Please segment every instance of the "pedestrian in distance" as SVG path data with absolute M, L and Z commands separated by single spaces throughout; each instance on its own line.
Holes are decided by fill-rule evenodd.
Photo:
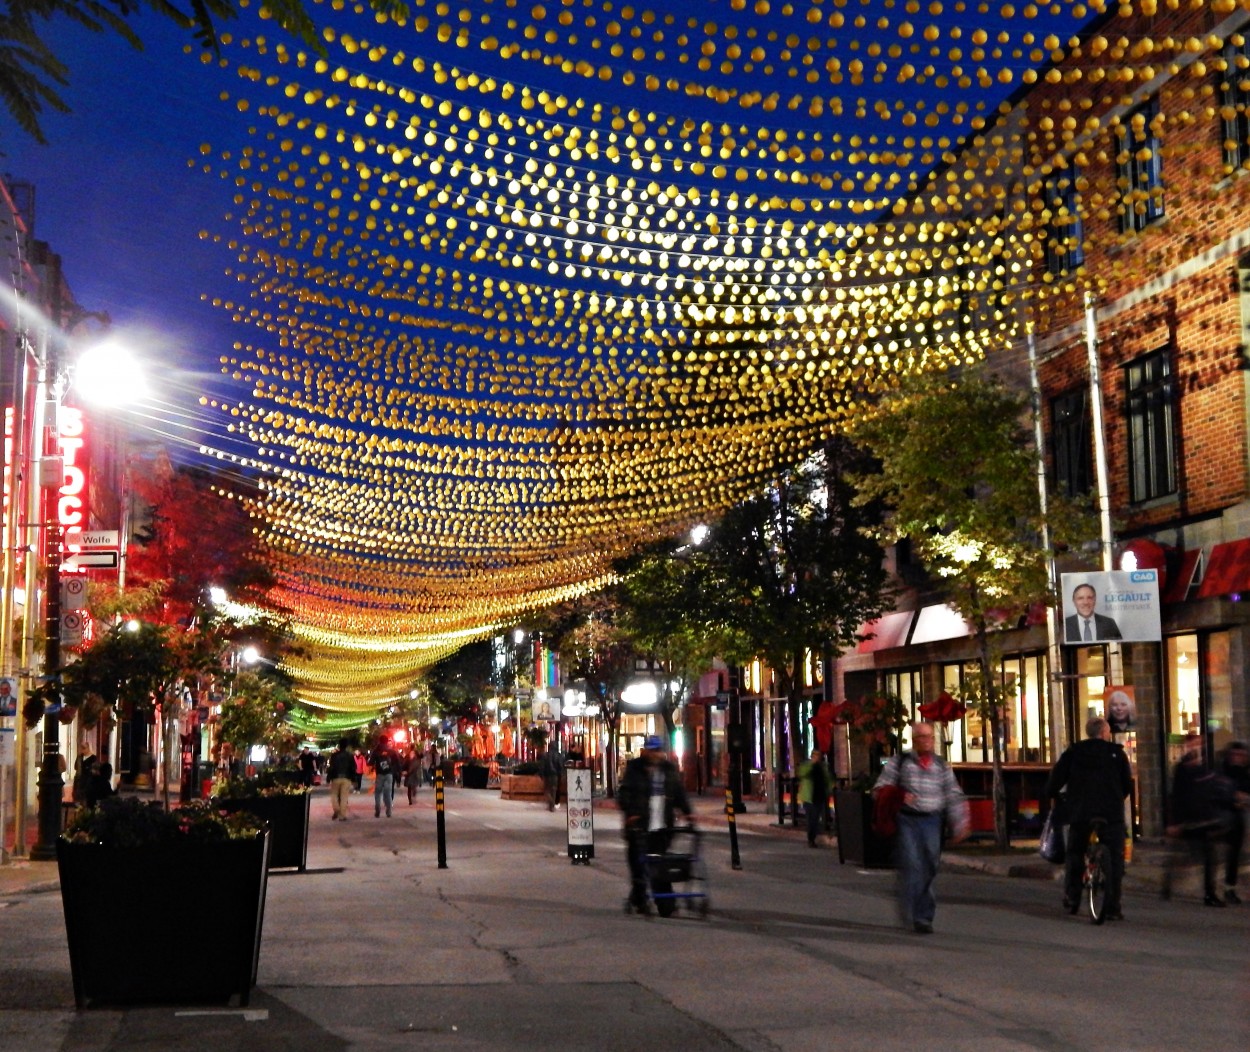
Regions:
M 1228 783 L 1231 793 L 1230 826 L 1227 842 L 1224 901 L 1231 905 L 1241 904 L 1241 900 L 1236 891 L 1238 873 L 1246 835 L 1247 813 L 1250 808 L 1250 751 L 1244 741 L 1233 741 L 1227 746 L 1221 766 L 1221 773 Z
M 316 760 L 310 749 L 305 747 L 301 752 L 298 758 L 298 763 L 300 774 L 300 784 L 308 788 L 312 788 L 316 771 Z
M 380 737 L 370 757 L 369 764 L 374 770 L 374 794 L 375 818 L 379 818 L 384 808 L 387 818 L 392 817 L 392 808 L 396 773 L 399 763 L 398 758 L 386 737 Z
M 1227 903 L 1218 895 L 1216 885 L 1216 844 L 1227 840 L 1231 827 L 1232 786 L 1207 765 L 1202 735 L 1191 733 L 1184 739 L 1182 756 L 1173 773 L 1172 793 L 1170 798 L 1171 820 L 1166 831 L 1178 849 L 1169 852 L 1165 866 L 1162 894 L 1165 899 L 1171 897 L 1175 869 L 1180 860 L 1177 856 L 1183 853 L 1202 864 L 1203 873 L 1204 905 L 1223 908 Z
M 422 755 L 416 746 L 411 745 L 403 765 L 403 776 L 407 794 L 408 802 L 410 806 L 414 804 L 419 786 L 423 777 L 423 764 Z
M 331 754 L 327 763 L 327 776 L 331 787 L 332 820 L 348 820 L 349 800 L 355 783 L 356 771 L 355 756 L 349 748 L 347 739 L 340 739 L 338 746 Z
M 544 753 L 541 766 L 541 771 L 546 799 L 549 811 L 554 811 L 559 801 L 560 781 L 563 771 L 563 759 L 558 748 L 553 744 L 548 746 Z
M 662 738 L 652 735 L 645 739 L 639 756 L 627 762 L 618 790 L 617 803 L 623 815 L 622 831 L 625 838 L 631 885 L 627 906 L 641 914 L 649 913 L 646 882 L 645 858 L 649 854 L 664 854 L 672 840 L 675 816 L 680 810 L 689 825 L 693 825 L 693 812 L 686 795 L 679 770 L 665 754 Z M 655 890 L 662 893 L 670 889 L 657 886 Z
M 354 763 L 355 767 L 354 784 L 353 792 L 358 793 L 362 792 L 363 780 L 367 765 L 366 757 L 360 748 L 356 748 L 354 752 Z
M 1124 869 L 1124 845 L 1126 834 L 1124 805 L 1132 787 L 1132 771 L 1123 747 L 1113 741 L 1111 728 L 1107 720 L 1095 716 L 1086 722 L 1086 738 L 1068 747 L 1051 770 L 1044 792 L 1047 798 L 1054 801 L 1062 818 L 1069 826 L 1066 844 L 1063 907 L 1073 915 L 1078 910 L 1086 848 L 1094 820 L 1103 821 L 1098 839 L 1109 848 L 1112 862 L 1107 891 L 1105 914 L 1108 920 L 1122 920 L 1121 888 Z
M 813 848 L 817 847 L 817 836 L 827 824 L 830 789 L 832 785 L 832 777 L 822 752 L 818 749 L 813 749 L 810 758 L 798 767 L 798 800 L 805 810 L 808 846 Z
M 440 752 L 435 742 L 432 739 L 429 743 L 424 756 L 424 768 L 427 785 L 433 786 L 435 781 L 435 771 L 438 767 L 441 761 Z
M 112 782 L 113 768 L 108 762 L 97 762 L 93 767 L 85 791 L 85 802 L 87 807 L 97 807 L 101 801 L 117 794 Z
M 933 888 L 940 861 L 944 822 L 950 829 L 949 843 L 956 844 L 965 839 L 969 830 L 969 812 L 966 800 L 949 766 L 934 751 L 936 738 L 933 724 L 918 721 L 912 727 L 913 750 L 890 757 L 877 780 L 874 793 L 887 786 L 898 786 L 905 793 L 897 818 L 896 859 L 899 877 L 899 901 L 902 924 L 920 934 L 932 934 L 937 903 Z

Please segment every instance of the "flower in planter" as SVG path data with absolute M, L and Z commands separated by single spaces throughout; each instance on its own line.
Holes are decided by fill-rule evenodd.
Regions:
M 166 812 L 158 802 L 147 802 L 134 797 L 115 796 L 104 799 L 97 807 L 80 809 L 68 826 L 62 837 L 72 843 L 88 843 L 123 849 L 174 842 L 184 838 L 201 842 L 253 838 L 263 830 L 263 822 L 247 813 L 229 815 L 202 803 L 192 803 Z
M 275 796 L 302 795 L 311 790 L 299 782 L 297 773 L 283 770 L 276 771 L 265 769 L 253 778 L 238 776 L 221 777 L 214 783 L 212 795 L 216 798 L 233 800 Z

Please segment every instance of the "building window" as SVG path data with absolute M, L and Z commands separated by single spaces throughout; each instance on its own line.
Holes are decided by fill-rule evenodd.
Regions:
M 1045 185 L 1045 207 L 1049 214 L 1046 245 L 1048 272 L 1056 276 L 1074 271 L 1085 262 L 1083 223 L 1078 208 L 1076 189 L 1077 174 L 1074 169 L 1052 175 Z
M 1130 498 L 1135 503 L 1155 499 L 1175 492 L 1176 484 L 1173 414 L 1173 387 L 1168 353 L 1165 347 L 1130 363 L 1124 369 L 1125 378 Z
M 1003 760 L 1008 763 L 1049 763 L 1052 758 L 1050 735 L 1045 657 L 1040 654 L 1006 656 L 999 666 L 997 686 L 1004 709 L 1003 732 Z M 993 755 L 990 721 L 970 706 L 963 719 L 943 729 L 943 737 L 949 736 L 948 758 L 953 762 L 990 763 Z M 943 665 L 943 688 L 956 697 L 967 700 L 969 692 L 975 692 L 980 677 L 978 664 L 969 662 Z
M 1244 33 L 1235 33 L 1225 43 L 1222 54 L 1225 68 L 1219 77 L 1224 154 L 1227 171 L 1231 173 L 1241 168 L 1250 167 L 1250 68 L 1250 41 Z
M 1160 119 L 1157 100 L 1151 99 L 1131 111 L 1117 130 L 1118 141 L 1117 172 L 1120 195 L 1119 216 L 1121 233 L 1138 232 L 1165 215 L 1161 167 L 1161 147 L 1158 131 Z
M 885 673 L 883 683 L 885 693 L 897 696 L 901 699 L 908 714 L 909 723 L 920 718 L 918 708 L 923 701 L 922 690 L 922 676 L 920 668 L 911 670 L 893 671 Z M 911 725 L 904 728 L 901 749 L 911 749 Z
M 1088 393 L 1084 387 L 1055 397 L 1051 404 L 1051 426 L 1055 485 L 1057 490 L 1071 497 L 1084 496 L 1092 489 L 1092 463 Z

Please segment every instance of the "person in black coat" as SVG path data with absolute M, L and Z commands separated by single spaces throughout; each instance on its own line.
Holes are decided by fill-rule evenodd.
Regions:
M 1241 900 L 1236 891 L 1240 861 L 1245 839 L 1247 810 L 1250 806 L 1250 753 L 1244 741 L 1233 741 L 1226 748 L 1220 772 L 1227 782 L 1231 793 L 1231 817 L 1226 860 L 1224 901 L 1230 904 L 1240 904 Z
M 1074 914 L 1078 906 L 1085 852 L 1093 821 L 1098 818 L 1104 823 L 1099 839 L 1109 847 L 1112 861 L 1106 906 L 1107 919 L 1122 919 L 1121 888 L 1124 866 L 1124 844 L 1126 833 L 1124 803 L 1132 788 L 1132 772 L 1127 756 L 1120 745 L 1113 742 L 1110 727 L 1105 719 L 1094 717 L 1086 723 L 1086 739 L 1069 747 L 1052 769 L 1045 788 L 1046 797 L 1057 802 L 1063 820 L 1069 824 L 1065 863 L 1064 908 Z
M 112 781 L 113 770 L 111 764 L 105 762 L 95 763 L 88 779 L 85 792 L 85 802 L 88 807 L 96 807 L 103 800 L 116 794 Z
M 1203 867 L 1204 905 L 1223 908 L 1227 902 L 1217 894 L 1215 879 L 1216 867 L 1216 844 L 1227 838 L 1231 824 L 1232 791 L 1228 782 L 1207 766 L 1202 736 L 1192 732 L 1184 740 L 1184 753 L 1174 770 L 1170 802 L 1171 814 L 1166 833 L 1184 843 L 1193 859 L 1200 859 Z M 1177 860 L 1174 853 L 1168 856 L 1164 875 L 1163 898 L 1170 898 L 1173 873 Z
M 645 858 L 646 854 L 661 854 L 668 849 L 677 811 L 683 813 L 688 824 L 693 822 L 693 813 L 682 783 L 680 771 L 665 755 L 661 738 L 653 735 L 646 738 L 639 756 L 627 764 L 618 789 L 618 805 L 623 814 L 623 830 L 631 879 L 629 906 L 640 913 L 648 912 L 646 885 Z M 662 892 L 669 889 L 656 886 Z

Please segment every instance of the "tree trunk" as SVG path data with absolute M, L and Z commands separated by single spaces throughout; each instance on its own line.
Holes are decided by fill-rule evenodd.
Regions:
M 1002 715 L 996 679 L 989 651 L 988 630 L 982 625 L 977 632 L 983 683 L 989 712 L 992 746 L 992 794 L 995 842 L 1000 849 L 1006 850 L 1009 845 L 1007 814 L 1007 805 L 1003 775 L 1002 722 Z

